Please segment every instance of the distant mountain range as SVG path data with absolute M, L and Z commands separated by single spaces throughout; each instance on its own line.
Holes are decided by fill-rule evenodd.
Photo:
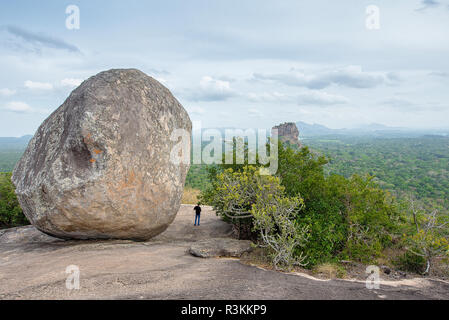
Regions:
M 296 122 L 297 127 L 298 127 L 300 139 L 305 137 L 322 136 L 344 135 L 351 136 L 362 136 L 385 137 L 419 137 L 424 135 L 449 136 L 449 129 L 414 129 L 398 127 L 391 127 L 376 123 L 369 124 L 362 127 L 349 129 L 332 129 L 320 124 L 311 124 L 300 121 Z M 0 137 L 0 150 L 24 150 L 33 136 L 31 135 L 27 135 L 20 137 Z M 229 127 L 227 128 L 204 128 L 200 131 L 203 132 L 208 129 L 217 129 L 222 135 L 224 138 L 226 129 L 240 129 L 233 127 Z M 195 136 L 199 135 L 197 131 L 194 135 Z M 242 128 L 243 132 L 246 129 Z
M 344 135 L 349 136 L 361 136 L 384 137 L 418 137 L 426 135 L 449 136 L 449 129 L 414 129 L 399 127 L 391 127 L 376 123 L 373 123 L 356 128 L 346 129 L 347 128 L 339 129 L 332 129 L 320 124 L 311 124 L 299 121 L 295 123 L 298 128 L 300 139 L 305 137 L 324 136 Z M 201 133 L 208 129 L 217 129 L 224 137 L 226 129 L 238 129 L 245 130 L 245 128 L 226 127 L 228 128 L 202 128 Z M 197 131 L 193 136 L 198 136 L 199 132 Z M 268 127 L 267 129 L 269 133 Z
M 425 135 L 440 135 L 445 136 L 449 135 L 449 129 L 413 129 L 398 127 L 390 127 L 380 124 L 374 123 L 366 125 L 362 127 L 349 129 L 332 129 L 320 124 L 310 124 L 300 121 L 295 123 L 299 130 L 300 137 L 322 136 L 329 135 L 335 135 L 368 136 L 391 137 L 415 137 Z

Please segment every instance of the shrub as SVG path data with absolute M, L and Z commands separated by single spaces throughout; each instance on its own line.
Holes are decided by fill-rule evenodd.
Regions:
M 344 252 L 348 256 L 354 259 L 364 262 L 369 262 L 380 255 L 381 251 L 392 244 L 392 240 L 398 232 L 403 218 L 400 208 L 388 192 L 381 190 L 373 180 L 372 176 L 361 177 L 357 175 L 353 175 L 350 179 L 346 179 L 345 189 L 343 193 L 346 200 L 345 207 L 346 217 L 348 224 L 348 236 Z
M 284 189 L 281 185 L 278 177 L 266 175 L 261 175 L 258 167 L 246 165 L 236 172 L 232 167 L 216 173 L 212 188 L 202 195 L 211 204 L 218 215 L 228 222 L 232 223 L 239 239 L 251 239 L 255 240 L 260 236 L 261 246 L 269 249 L 269 256 L 275 268 L 284 268 L 289 269 L 295 265 L 305 265 L 305 256 L 300 249 L 304 246 L 308 237 L 308 226 L 300 225 L 296 220 L 298 212 L 304 208 L 303 200 L 299 197 L 284 197 Z
M 424 273 L 424 272 L 426 268 L 426 259 L 423 257 L 415 254 L 409 251 L 406 251 L 406 252 L 396 258 L 392 260 L 392 262 L 395 266 L 401 270 L 405 271 L 414 272 L 420 274 Z
M 272 176 L 262 175 L 259 174 L 259 169 L 253 166 L 245 166 L 242 171 L 234 171 L 234 169 L 230 168 L 216 174 L 215 179 L 212 183 L 212 187 L 205 192 L 200 197 L 201 201 L 212 205 L 217 214 L 224 220 L 233 224 L 236 234 L 239 239 L 253 239 L 257 236 L 252 232 L 253 226 L 253 217 L 251 211 L 252 207 L 257 201 L 258 195 L 263 194 L 282 195 L 283 189 L 280 185 L 278 178 Z
M 294 150 L 279 144 L 278 155 L 278 170 L 276 177 L 260 175 L 257 168 L 247 164 L 223 165 L 214 166 L 209 168 L 210 187 L 201 194 L 201 200 L 205 203 L 211 204 L 219 215 L 225 220 L 233 223 L 239 238 L 251 238 L 255 236 L 250 230 L 258 231 L 269 230 L 268 234 L 277 238 L 288 253 L 292 247 L 295 254 L 285 253 L 283 259 L 275 254 L 277 249 L 271 248 L 274 258 L 289 266 L 293 257 L 300 260 L 306 254 L 308 267 L 342 258 L 368 262 L 379 256 L 383 249 L 391 245 L 399 233 L 401 224 L 404 220 L 402 211 L 392 196 L 378 187 L 371 175 L 363 177 L 355 175 L 348 179 L 342 176 L 325 174 L 324 166 L 329 162 L 325 157 L 314 154 L 306 146 L 299 150 Z M 283 204 L 294 199 L 302 199 L 301 210 L 294 210 L 284 217 Z M 274 234 L 270 234 L 277 219 L 281 220 L 289 231 L 283 235 L 278 224 Z M 255 229 L 254 219 L 255 215 L 260 221 Z M 267 244 L 274 238 L 267 238 L 262 240 Z M 264 194 L 269 194 L 271 198 L 267 199 Z M 298 242 L 294 242 L 294 237 L 298 237 Z M 277 201 L 277 206 L 270 202 Z
M 258 195 L 257 201 L 251 211 L 254 218 L 254 229 L 260 232 L 262 246 L 270 248 L 270 257 L 273 264 L 276 269 L 279 267 L 289 269 L 296 265 L 301 266 L 307 265 L 306 258 L 302 251 L 297 254 L 297 250 L 303 248 L 308 238 L 308 226 L 300 226 L 295 219 L 297 214 L 303 207 L 303 201 L 300 197 L 288 198 L 277 195 L 265 194 Z
M 327 262 L 339 255 L 343 257 L 363 261 L 369 261 L 378 256 L 382 249 L 390 245 L 402 218 L 402 212 L 392 197 L 386 192 L 380 189 L 371 176 L 362 177 L 355 175 L 348 179 L 338 175 L 325 175 L 324 168 L 328 161 L 324 157 L 313 154 L 306 146 L 298 151 L 280 146 L 279 151 L 279 169 L 278 174 L 288 196 L 300 195 L 304 200 L 305 208 L 297 217 L 298 223 L 302 225 L 308 225 L 310 229 L 310 238 L 305 248 L 311 265 Z
M 29 224 L 28 220 L 26 219 L 18 202 L 18 200 L 15 194 L 15 189 L 11 181 L 11 173 L 0 173 L 0 228 L 8 228 L 25 225 Z
M 418 232 L 412 235 L 407 236 L 406 240 L 408 241 L 411 246 L 407 248 L 411 254 L 422 257 L 425 261 L 426 267 L 423 273 L 425 274 L 429 274 L 432 266 L 436 258 L 449 257 L 449 241 L 447 236 L 443 236 L 438 234 L 435 230 L 430 231 L 428 230 L 419 230 Z
M 449 233 L 447 226 L 449 223 L 449 215 L 441 213 L 436 209 L 430 212 L 428 212 L 421 207 L 416 206 L 415 202 L 411 199 L 410 208 L 412 213 L 415 230 L 414 231 L 404 235 L 404 239 L 407 246 L 405 247 L 413 254 L 422 257 L 426 262 L 426 267 L 423 273 L 429 274 L 433 263 L 438 258 L 449 258 Z
M 323 167 L 327 162 L 326 158 L 315 155 L 306 147 L 298 151 L 280 146 L 278 151 L 279 161 L 278 175 L 287 195 L 293 197 L 300 194 L 304 200 L 305 206 L 304 210 L 296 217 L 299 224 L 309 226 L 310 232 L 310 237 L 305 249 L 309 258 L 310 266 L 331 260 L 333 256 L 343 249 L 347 231 L 346 230 L 345 217 L 343 213 L 343 206 L 340 200 L 329 187 L 325 177 Z

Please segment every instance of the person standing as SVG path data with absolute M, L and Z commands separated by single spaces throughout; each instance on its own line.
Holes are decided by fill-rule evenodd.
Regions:
M 199 227 L 200 223 L 200 216 L 201 210 L 200 203 L 198 203 L 194 208 L 193 210 L 196 212 L 195 217 L 195 221 L 194 225 L 196 226 L 197 224 Z

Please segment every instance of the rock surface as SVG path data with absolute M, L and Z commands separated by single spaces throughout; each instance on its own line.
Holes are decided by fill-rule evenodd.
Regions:
M 288 142 L 290 145 L 295 146 L 299 148 L 301 148 L 301 144 L 299 140 L 299 131 L 295 123 L 291 122 L 287 122 L 289 123 L 284 123 L 274 127 L 272 128 L 278 130 L 278 134 L 280 141 L 284 143 Z
M 210 238 L 221 238 L 230 236 L 231 226 L 217 217 L 210 207 L 204 206 L 202 214 L 200 227 L 193 226 L 194 214 L 192 205 L 182 205 L 173 223 L 161 234 L 147 242 L 135 242 L 127 240 L 81 240 L 28 243 L 24 237 L 13 242 L 5 243 L 0 234 L 0 299 L 184 299 L 196 300 L 201 299 L 251 300 L 276 299 L 414 299 L 449 299 L 449 283 L 442 281 L 436 281 L 428 278 L 412 279 L 402 279 L 398 281 L 385 281 L 387 276 L 382 272 L 380 289 L 372 290 L 367 289 L 365 267 L 360 270 L 360 280 L 323 280 L 304 274 L 290 274 L 268 270 L 242 263 L 240 259 L 202 259 L 192 256 L 188 251 L 194 241 L 200 241 Z M 74 264 L 80 268 L 80 290 L 68 290 L 66 286 L 67 277 L 66 267 Z M 34 227 L 22 227 L 28 229 Z
M 50 243 L 54 242 L 65 241 L 61 239 L 52 237 L 39 231 L 33 226 L 24 226 L 22 227 L 18 227 L 2 230 L 0 230 L 0 244 L 13 243 Z
M 57 237 L 81 239 L 94 238 L 111 238 L 145 240 L 163 232 L 174 219 L 179 208 L 188 164 L 177 165 L 170 161 L 170 153 L 178 141 L 171 141 L 170 136 L 175 129 L 183 129 L 191 133 L 191 122 L 186 111 L 167 89 L 154 79 L 135 69 L 116 69 L 99 73 L 85 81 L 73 91 L 66 101 L 44 121 L 29 144 L 23 156 L 15 167 L 12 178 L 19 201 L 29 221 L 40 231 Z
M 243 253 L 248 252 L 252 250 L 251 241 L 247 240 L 241 240 L 226 238 L 213 238 L 195 242 L 190 248 L 189 251 L 193 256 L 204 258 L 219 257 L 240 257 Z

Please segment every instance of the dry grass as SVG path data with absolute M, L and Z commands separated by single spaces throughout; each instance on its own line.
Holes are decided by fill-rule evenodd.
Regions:
M 443 258 L 439 258 L 434 261 L 433 260 L 433 265 L 430 274 L 438 278 L 446 280 L 449 279 L 449 261 L 446 261 L 448 260 Z
M 265 269 L 271 270 L 274 269 L 272 264 L 268 256 L 268 252 L 265 248 L 255 247 L 254 247 L 252 251 L 245 253 L 240 257 L 240 261 L 245 264 L 251 265 L 255 265 Z
M 189 188 L 184 188 L 182 199 L 181 203 L 186 204 L 197 204 L 198 202 L 198 197 L 200 194 L 200 190 Z
M 326 263 L 319 265 L 314 268 L 313 271 L 314 274 L 325 276 L 325 277 L 330 279 L 341 278 L 345 278 L 346 276 L 346 272 L 344 268 L 334 263 Z
M 274 266 L 269 256 L 269 250 L 266 248 L 262 248 L 254 245 L 253 250 L 249 252 L 243 254 L 240 258 L 240 262 L 245 264 L 259 267 L 268 270 L 278 271 L 285 272 L 293 272 L 304 273 L 311 274 L 310 270 L 301 267 L 295 266 L 291 269 L 287 270 L 281 268 L 277 269 Z
M 381 265 L 385 265 L 395 270 L 399 270 L 418 277 L 422 276 L 422 274 L 403 269 L 395 263 L 398 257 L 403 256 L 406 250 L 402 248 L 386 248 L 382 253 L 381 257 L 377 258 L 375 264 L 380 266 Z M 429 275 L 445 280 L 449 278 L 449 264 L 447 260 L 442 258 L 440 258 L 433 261 L 431 270 Z

